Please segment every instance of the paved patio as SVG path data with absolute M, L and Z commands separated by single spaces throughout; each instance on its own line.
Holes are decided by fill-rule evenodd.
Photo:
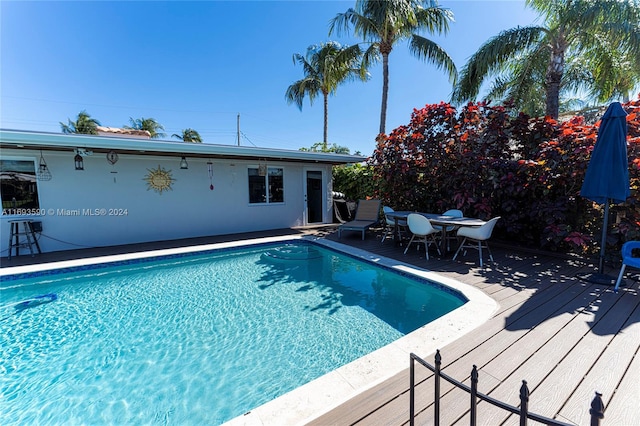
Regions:
M 576 425 L 588 425 L 590 403 L 596 391 L 602 392 L 606 410 L 602 425 L 640 425 L 640 284 L 629 279 L 618 295 L 610 287 L 586 282 L 577 278 L 578 274 L 592 272 L 595 265 L 577 258 L 563 258 L 492 245 L 495 263 L 478 269 L 476 251 L 454 261 L 450 255 L 426 261 L 422 253 L 412 249 L 406 254 L 391 239 L 381 243 L 379 233 L 369 233 L 363 242 L 358 233 L 345 233 L 339 241 L 334 227 L 324 227 L 211 237 L 124 246 L 88 249 L 15 257 L 8 261 L 5 254 L 0 260 L 1 268 L 145 250 L 214 243 L 266 236 L 311 234 L 329 239 L 436 272 L 480 289 L 499 303 L 500 308 L 490 320 L 462 338 L 441 348 L 443 372 L 468 384 L 472 365 L 479 368 L 479 391 L 514 405 L 519 405 L 519 390 L 522 380 L 527 380 L 530 392 L 529 411 Z M 337 407 L 327 407 L 328 412 L 309 423 L 313 425 L 405 425 L 409 420 L 408 366 L 406 370 Z M 468 424 L 468 395 L 442 381 L 441 425 Z M 430 373 L 418 367 L 420 382 L 417 392 L 417 424 L 432 424 L 433 379 Z M 518 424 L 518 419 L 481 402 L 478 411 L 479 425 Z M 433 365 L 433 353 L 424 358 Z M 612 275 L 618 270 L 606 270 Z

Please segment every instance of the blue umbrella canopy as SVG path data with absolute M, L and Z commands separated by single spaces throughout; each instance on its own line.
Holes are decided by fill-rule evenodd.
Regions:
M 630 196 L 630 184 L 627 153 L 627 134 L 626 113 L 619 102 L 611 103 L 602 118 L 598 132 L 597 139 L 585 176 L 580 195 L 600 204 L 604 204 L 609 202 L 622 203 Z
M 601 120 L 596 142 L 585 176 L 580 195 L 597 203 L 604 204 L 604 216 L 600 248 L 599 273 L 603 275 L 603 268 L 610 203 L 623 203 L 630 195 L 630 181 L 629 176 L 626 138 L 627 134 L 626 113 L 619 102 L 613 102 L 607 109 Z

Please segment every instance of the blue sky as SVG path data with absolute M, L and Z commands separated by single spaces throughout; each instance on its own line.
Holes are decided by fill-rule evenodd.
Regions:
M 303 76 L 302 69 L 291 61 L 294 53 L 304 54 L 308 46 L 332 40 L 349 45 L 357 40 L 343 36 L 328 36 L 329 20 L 354 5 L 355 1 L 143 1 L 139 2 L 119 1 L 4 1 L 0 2 L 0 128 L 60 132 L 60 121 L 73 120 L 82 109 L 106 126 L 121 127 L 129 123 L 129 118 L 154 118 L 165 127 L 168 137 L 186 128 L 196 129 L 207 143 L 235 145 L 238 113 L 240 117 L 241 145 L 289 149 L 308 147 L 322 140 L 323 112 L 321 97 L 311 105 L 305 100 L 302 111 L 286 102 L 284 95 L 288 86 Z M 426 35 L 441 45 L 461 68 L 482 43 L 502 30 L 534 23 L 537 16 L 517 0 L 492 0 L 480 1 L 450 0 L 440 3 L 453 11 L 456 20 L 447 36 Z M 329 141 L 366 155 L 372 154 L 379 125 L 382 79 L 382 67 L 378 65 L 371 68 L 371 79 L 367 82 L 350 82 L 338 88 L 337 94 L 329 99 Z M 444 73 L 410 55 L 404 44 L 398 44 L 390 56 L 390 84 L 386 131 L 409 122 L 412 109 L 448 99 L 452 88 Z

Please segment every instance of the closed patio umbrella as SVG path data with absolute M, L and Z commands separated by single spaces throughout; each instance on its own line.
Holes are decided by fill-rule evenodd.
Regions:
M 609 204 L 614 203 L 623 203 L 630 195 L 630 184 L 627 153 L 627 134 L 626 113 L 619 102 L 611 103 L 602 118 L 598 131 L 596 143 L 590 159 L 581 190 L 580 195 L 599 204 L 604 204 L 604 215 L 598 274 L 603 274 L 603 267 L 609 211 Z

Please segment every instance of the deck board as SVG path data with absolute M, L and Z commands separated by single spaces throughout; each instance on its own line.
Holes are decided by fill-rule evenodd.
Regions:
M 500 387 L 487 393 L 500 400 L 507 401 L 513 405 L 519 405 L 519 389 L 522 378 L 520 372 L 525 370 L 528 374 L 526 378 L 531 391 L 530 404 L 536 406 L 537 385 L 546 379 L 556 366 L 560 364 L 565 353 L 579 343 L 582 337 L 590 331 L 591 325 L 582 317 L 564 313 L 561 317 L 554 318 L 554 321 L 548 321 L 533 329 L 525 342 L 534 342 L 530 347 L 519 345 L 514 345 L 484 367 L 480 371 L 501 379 Z M 499 424 L 507 417 L 503 411 L 484 404 L 483 413 L 488 424 Z M 585 411 L 585 402 L 588 398 L 580 401 L 579 410 Z M 567 376 L 558 371 L 560 379 L 566 380 Z M 588 314 L 583 315 L 589 320 L 593 320 L 593 316 Z M 565 325 L 558 323 L 559 318 L 567 321 Z M 509 374 L 504 377 L 499 377 L 502 372 Z M 602 309 L 609 309 L 613 304 L 607 307 Z
M 640 344 L 640 309 L 636 306 L 635 310 L 629 320 L 625 333 L 618 333 L 602 353 L 568 401 L 561 410 L 559 414 L 560 418 L 579 424 L 587 424 L 589 420 L 588 413 L 584 406 L 584 401 L 594 397 L 595 389 L 607 397 L 611 396 L 624 375 L 625 370 L 633 359 L 634 353 L 627 350 L 631 348 L 637 350 Z M 636 391 L 639 383 L 636 383 Z M 631 391 L 627 389 L 623 392 Z
M 552 374 L 543 382 L 532 390 L 532 394 L 536 394 L 536 412 L 549 417 L 555 417 L 561 406 L 571 395 L 610 343 L 614 337 L 606 331 L 613 324 L 620 324 L 616 327 L 621 327 L 626 321 L 629 316 L 629 312 L 623 312 L 618 309 L 609 309 L 595 324 L 580 340 L 578 344 L 571 348 L 567 354 L 554 369 Z M 596 389 L 588 393 L 591 397 L 584 401 L 586 411 Z M 618 297 L 609 292 L 602 297 L 611 296 Z M 603 396 L 607 399 L 611 398 L 611 394 Z M 565 386 L 570 382 L 573 386 Z
M 640 349 L 637 350 L 631 363 L 623 378 L 618 386 L 615 395 L 608 404 L 605 399 L 606 408 L 605 413 L 606 424 L 615 425 L 631 425 L 638 424 L 638 418 L 637 411 L 629 408 L 638 406 L 638 396 L 640 392 L 640 382 L 638 379 L 640 376 Z M 636 341 L 640 341 L 640 336 L 636 336 Z
M 637 285 L 631 285 L 615 295 L 609 287 L 578 280 L 578 275 L 594 271 L 594 265 L 581 259 L 549 256 L 541 253 L 515 252 L 511 249 L 491 247 L 496 263 L 487 263 L 482 270 L 477 265 L 478 256 L 474 251 L 455 261 L 445 256 L 439 258 L 434 255 L 429 261 L 411 250 L 406 255 L 392 242 L 381 244 L 370 233 L 365 241 L 346 238 L 337 241 L 423 268 L 476 287 L 499 302 L 499 308 L 491 319 L 472 332 L 440 349 L 445 373 L 468 384 L 472 365 L 478 365 L 480 377 L 479 390 L 513 405 L 519 405 L 519 390 L 523 379 L 527 380 L 530 391 L 529 407 L 532 412 L 570 423 L 588 424 L 590 403 L 596 390 L 604 393 L 603 399 L 607 408 L 602 424 L 640 425 L 640 386 L 637 379 L 640 368 L 640 296 Z M 310 422 L 309 425 L 405 425 L 409 419 L 408 369 Z M 441 424 L 468 424 L 469 395 L 441 380 Z M 416 390 L 416 424 L 433 424 L 433 375 L 425 371 Z M 518 418 L 481 402 L 478 407 L 478 425 L 518 424 Z M 432 365 L 434 353 L 424 358 Z

